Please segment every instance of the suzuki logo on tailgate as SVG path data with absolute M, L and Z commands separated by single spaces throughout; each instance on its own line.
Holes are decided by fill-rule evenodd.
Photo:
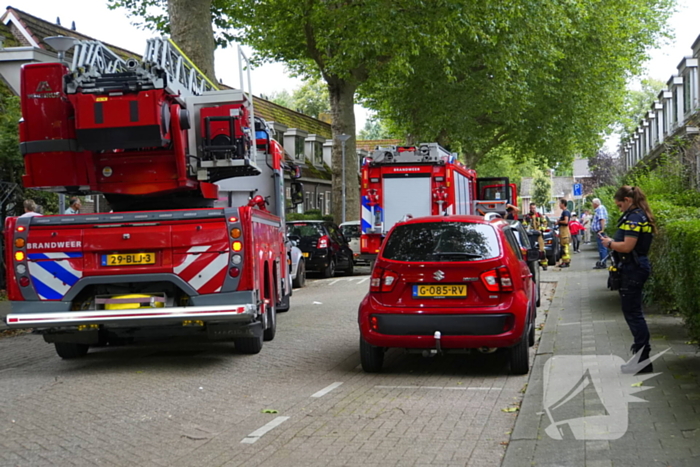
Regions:
M 442 271 L 438 270 L 433 275 L 433 276 L 436 281 L 440 281 L 444 279 L 445 277 L 444 273 Z

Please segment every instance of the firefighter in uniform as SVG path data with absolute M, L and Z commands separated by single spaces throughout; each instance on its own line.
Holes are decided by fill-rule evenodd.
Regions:
M 567 200 L 563 198 L 559 202 L 562 213 L 558 222 L 560 236 L 560 240 L 562 247 L 562 255 L 559 267 L 563 268 L 570 267 L 570 263 L 571 259 L 569 246 L 571 242 L 571 237 L 569 229 L 569 221 L 571 217 L 570 211 L 567 208 Z
M 545 252 L 543 233 L 547 227 L 547 221 L 536 209 L 536 203 L 530 203 L 529 207 L 529 211 L 523 218 L 523 223 L 531 229 L 539 232 L 538 241 L 539 250 L 543 259 L 540 262 L 543 270 L 547 270 L 548 264 Z
M 650 335 L 642 308 L 642 289 L 651 272 L 651 266 L 647 256 L 652 242 L 655 229 L 655 221 L 644 193 L 637 187 L 623 186 L 614 195 L 615 203 L 623 213 L 618 223 L 618 229 L 612 240 L 599 232 L 603 245 L 613 252 L 614 263 L 620 273 L 619 282 L 619 291 L 623 314 L 635 341 L 630 349 L 636 356 L 621 368 L 624 373 L 648 373 L 654 371 L 651 362 L 647 362 L 650 351 Z

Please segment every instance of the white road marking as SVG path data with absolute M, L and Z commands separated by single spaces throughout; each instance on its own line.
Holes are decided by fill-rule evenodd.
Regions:
M 375 386 L 376 389 L 419 389 L 442 390 L 501 390 L 504 388 L 498 387 L 448 387 L 426 386 Z
M 593 323 L 615 323 L 618 321 L 612 320 L 594 320 Z
M 336 283 L 347 279 L 337 279 L 332 281 L 329 283 L 329 287 L 331 285 L 337 284 Z
M 364 278 L 357 283 L 360 284 L 361 284 L 369 280 L 369 277 L 366 277 Z
M 570 323 L 559 323 L 559 326 L 575 325 L 579 325 L 582 323 L 578 322 L 572 322 Z
M 310 396 L 312 397 L 319 398 L 330 392 L 344 383 L 340 382 L 335 382 L 323 389 Z
M 248 435 L 248 436 L 241 441 L 241 443 L 246 444 L 253 444 L 258 440 L 265 434 L 280 425 L 284 422 L 290 418 L 290 417 L 281 416 L 276 418 L 262 427 Z

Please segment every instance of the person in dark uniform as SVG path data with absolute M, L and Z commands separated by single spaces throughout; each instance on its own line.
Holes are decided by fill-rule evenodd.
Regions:
M 620 273 L 620 292 L 622 312 L 633 336 L 634 340 L 631 350 L 636 355 L 640 353 L 639 357 L 622 366 L 623 373 L 648 373 L 654 371 L 651 362 L 646 365 L 638 365 L 648 359 L 650 351 L 650 333 L 642 309 L 642 289 L 651 272 L 651 266 L 647 256 L 656 230 L 654 218 L 645 195 L 639 187 L 623 186 L 614 194 L 615 203 L 623 213 L 618 222 L 618 230 L 612 239 L 605 237 L 603 233 L 599 233 L 603 245 L 613 251 L 613 258 Z

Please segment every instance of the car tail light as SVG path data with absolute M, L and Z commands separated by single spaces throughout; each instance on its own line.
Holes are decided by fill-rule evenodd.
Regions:
M 378 331 L 378 318 L 375 316 L 371 316 L 369 321 L 370 325 L 370 328 L 375 331 Z
M 324 248 L 328 248 L 329 244 L 329 237 L 324 235 L 325 236 L 320 237 L 317 243 L 317 248 L 320 249 Z
M 372 275 L 370 279 L 370 292 L 391 292 L 395 286 L 400 276 L 392 271 L 384 269 L 375 265 L 374 269 L 372 271 Z
M 481 274 L 481 279 L 484 285 L 489 292 L 510 292 L 514 291 L 513 280 L 507 267 L 503 266 L 498 268 L 487 271 Z

